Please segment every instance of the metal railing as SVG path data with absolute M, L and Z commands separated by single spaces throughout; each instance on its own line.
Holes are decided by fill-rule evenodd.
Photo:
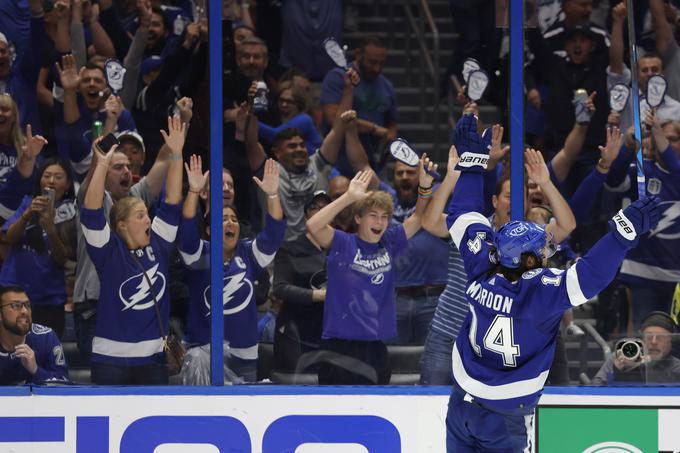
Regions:
M 432 86 L 432 97 L 429 103 L 433 110 L 432 122 L 433 126 L 433 154 L 435 159 L 439 158 L 441 132 L 439 104 L 440 98 L 440 34 L 430 9 L 428 0 L 404 0 L 403 5 L 404 16 L 408 27 L 405 31 L 405 50 L 406 62 L 410 62 L 415 42 L 420 55 L 420 62 L 418 74 L 418 85 L 421 92 L 420 101 L 420 119 L 422 123 L 427 123 L 427 98 L 424 94 L 428 91 L 428 86 Z M 413 80 L 413 65 L 407 64 L 406 71 L 409 80 Z M 390 22 L 393 23 L 393 8 L 390 8 Z M 428 47 L 428 34 L 432 42 Z

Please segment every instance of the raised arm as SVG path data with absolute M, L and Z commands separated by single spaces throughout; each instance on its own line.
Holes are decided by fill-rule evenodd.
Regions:
M 525 166 L 528 177 L 540 186 L 552 210 L 556 222 L 548 225 L 546 229 L 554 235 L 555 242 L 559 243 L 566 239 L 576 226 L 576 222 L 573 213 L 565 200 L 550 179 L 550 175 L 547 167 L 540 152 L 533 149 L 530 149 L 525 152 Z
M 193 219 L 197 213 L 197 209 L 200 193 L 205 187 L 209 177 L 209 170 L 204 173 L 202 171 L 202 160 L 200 155 L 191 155 L 190 158 L 189 164 L 184 163 L 189 187 L 188 192 L 185 198 L 183 206 L 182 215 L 184 219 Z
M 182 167 L 183 159 L 182 152 L 186 136 L 186 125 L 177 117 L 168 117 L 168 132 L 160 130 L 166 144 L 170 151 L 168 158 L 169 162 L 166 184 L 166 196 L 165 203 L 173 205 L 179 204 L 182 200 Z
M 269 215 L 276 220 L 283 220 L 283 211 L 280 203 L 279 192 L 279 171 L 278 164 L 272 159 L 267 159 L 264 166 L 263 175 L 262 180 L 253 175 L 253 180 L 267 196 L 267 210 Z
M 343 76 L 343 90 L 340 102 L 338 106 L 338 111 L 340 114 L 336 114 L 332 123 L 332 128 L 323 141 L 319 151 L 328 163 L 334 164 L 336 160 L 345 135 L 345 131 L 350 118 L 346 112 L 351 111 L 353 100 L 353 83 L 358 83 L 359 77 L 357 73 L 354 69 L 350 68 Z
M 435 172 L 438 164 L 432 163 L 424 152 L 419 165 L 419 178 L 418 197 L 414 211 L 403 223 L 404 230 L 408 240 L 417 233 L 421 228 L 423 214 L 430 200 L 432 193 L 433 177 L 427 172 Z
M 56 32 L 54 41 L 55 47 L 55 51 L 62 54 L 71 53 L 71 47 L 70 26 L 71 18 L 71 6 L 69 0 L 59 0 L 53 5 L 56 13 Z
M 72 0 L 71 8 L 70 41 L 71 51 L 76 58 L 76 62 L 79 67 L 85 65 L 87 61 L 87 51 L 85 41 L 83 22 L 83 9 L 82 0 Z
M 434 194 L 423 215 L 422 222 L 422 227 L 431 234 L 443 238 L 449 237 L 449 233 L 446 224 L 446 217 L 444 210 L 446 206 L 446 202 L 453 191 L 460 175 L 459 171 L 455 170 L 458 160 L 458 156 L 455 145 L 450 146 L 447 168 L 447 172 L 445 177 Z
M 116 53 L 113 41 L 99 21 L 99 5 L 90 3 L 88 14 L 85 15 L 89 21 L 91 37 L 92 37 L 92 42 L 96 54 L 102 56 L 109 58 L 116 58 Z
M 567 177 L 571 168 L 581 152 L 588 131 L 589 123 L 579 123 L 575 121 L 572 129 L 565 140 L 563 147 L 551 160 L 551 165 L 558 182 L 562 183 Z M 586 105 L 592 114 L 595 110 L 594 103 L 594 98 L 598 92 L 593 91 L 589 96 Z
M 346 122 L 345 135 L 345 148 L 350 165 L 355 172 L 360 171 L 367 171 L 371 170 L 370 164 L 365 150 L 358 134 L 358 128 L 356 118 L 356 112 L 353 110 L 349 110 L 342 113 L 341 119 Z M 378 177 L 375 174 L 370 185 L 371 190 L 377 188 L 380 182 Z
M 92 210 L 102 208 L 103 204 L 105 189 L 105 183 L 108 170 L 112 157 L 118 145 L 114 145 L 105 156 L 98 146 L 102 138 L 102 136 L 93 142 L 92 149 L 93 153 L 96 157 L 96 163 L 90 179 L 84 199 L 83 207 Z
M 29 123 L 26 128 L 26 139 L 24 144 L 19 151 L 17 158 L 16 165 L 18 171 L 22 178 L 26 179 L 31 177 L 37 163 L 37 158 L 44 146 L 48 143 L 46 139 L 40 135 L 32 135 L 32 127 Z
M 74 55 L 63 55 L 61 65 L 57 62 L 55 65 L 60 78 L 60 82 L 64 91 L 63 99 L 64 103 L 64 121 L 66 125 L 76 123 L 80 118 L 80 113 L 77 102 L 77 91 L 81 78 L 82 73 L 85 67 L 84 66 L 78 71 Z
M 137 90 L 140 66 L 142 61 L 148 36 L 148 29 L 151 18 L 151 7 L 148 0 L 138 0 L 137 4 L 139 20 L 139 25 L 135 33 L 133 40 L 123 61 L 123 64 L 126 69 L 124 80 L 123 88 L 120 93 L 124 106 L 130 110 L 134 107 L 135 98 Z
M 656 45 L 656 52 L 659 54 L 663 54 L 666 50 L 669 44 L 674 37 L 671 25 L 666 18 L 664 2 L 661 0 L 649 0 L 649 8 L 651 13 Z
M 325 249 L 329 248 L 332 242 L 335 231 L 330 225 L 333 220 L 342 210 L 356 202 L 368 196 L 367 189 L 374 172 L 358 172 L 351 181 L 348 189 L 344 194 L 323 208 L 309 219 L 306 222 L 307 229 L 317 243 Z
M 625 2 L 621 2 L 612 9 L 612 19 L 611 42 L 609 50 L 609 65 L 611 72 L 618 74 L 622 74 L 624 69 L 624 51 L 623 28 L 627 15 L 627 10 Z

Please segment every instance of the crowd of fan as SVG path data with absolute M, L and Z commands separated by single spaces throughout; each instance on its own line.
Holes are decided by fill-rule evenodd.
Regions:
M 65 330 L 65 310 L 73 313 L 78 349 L 91 364 L 92 382 L 99 384 L 167 384 L 170 333 L 179 334 L 188 352 L 178 363 L 185 383 L 208 383 L 210 328 L 209 124 L 208 27 L 204 5 L 192 1 L 20 0 L 0 4 L 0 207 L 3 264 L 0 273 L 0 383 L 60 381 L 69 379 L 59 339 Z M 391 372 L 386 344 L 423 345 L 421 384 L 451 384 L 451 348 L 468 310 L 463 264 L 444 223 L 447 201 L 456 183 L 458 155 L 452 146 L 442 181 L 432 180 L 437 166 L 424 155 L 417 167 L 387 160 L 387 145 L 398 136 L 398 108 L 394 86 L 381 72 L 389 50 L 378 38 L 366 38 L 357 46 L 350 69 L 336 68 L 323 49 L 323 39 L 342 35 L 342 2 L 260 1 L 256 4 L 224 2 L 223 13 L 223 223 L 225 375 L 232 382 L 256 382 L 259 341 L 273 341 L 275 367 L 281 371 L 318 373 L 320 384 L 388 384 Z M 524 191 L 526 219 L 546 225 L 559 249 L 549 266 L 565 269 L 601 237 L 612 214 L 636 198 L 635 150 L 630 99 L 622 113 L 609 110 L 608 89 L 616 83 L 630 84 L 631 72 L 626 65 L 625 4 L 591 0 L 562 0 L 539 6 L 540 28 L 527 29 L 526 123 L 528 160 Z M 670 362 L 670 335 L 676 331 L 675 317 L 669 315 L 680 274 L 680 71 L 680 51 L 675 36 L 678 13 L 672 3 L 654 0 L 635 11 L 642 54 L 637 70 L 642 94 L 651 75 L 664 74 L 669 86 L 662 105 L 643 112 L 646 129 L 643 144 L 648 192 L 661 198 L 665 212 L 660 224 L 626 258 L 616 281 L 599 296 L 595 309 L 598 330 L 607 338 L 642 333 L 652 364 Z M 492 78 L 484 102 L 495 103 L 506 114 L 507 35 L 487 24 L 494 1 L 451 2 L 452 16 L 460 37 L 446 76 L 460 74 L 465 59 L 473 56 Z M 495 230 L 510 219 L 509 155 L 502 125 L 492 125 L 489 163 L 485 172 L 486 214 Z M 614 372 L 642 368 L 617 356 L 605 364 L 595 381 L 606 383 Z M 563 341 L 549 376 L 552 384 L 569 383 Z M 122 88 L 114 93 L 108 84 L 116 75 L 107 60 L 119 60 L 125 69 Z M 671 361 L 656 382 L 676 382 L 680 376 L 678 364 Z M 562 321 L 567 335 L 584 335 L 569 312 Z M 462 88 L 457 94 L 464 111 L 479 113 Z M 100 136 L 116 135 L 119 145 L 110 152 Z M 587 90 L 587 101 L 574 107 L 574 91 Z M 268 103 L 260 104 L 265 81 Z M 575 107 L 588 111 L 576 118 Z

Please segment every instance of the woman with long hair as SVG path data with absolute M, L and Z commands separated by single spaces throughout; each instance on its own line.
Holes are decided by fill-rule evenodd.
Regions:
M 258 351 L 257 310 L 253 283 L 274 258 L 283 241 L 286 224 L 279 198 L 279 173 L 277 164 L 269 158 L 265 163 L 262 181 L 254 176 L 254 181 L 267 196 L 267 214 L 264 227 L 254 240 L 241 238 L 238 214 L 232 206 L 225 206 L 223 210 L 223 282 L 224 339 L 229 343 L 229 356 L 225 364 L 247 383 L 256 381 Z M 210 340 L 210 245 L 208 241 L 201 241 L 196 216 L 199 193 L 206 184 L 208 173 L 202 174 L 200 157 L 192 156 L 190 164 L 187 168 L 189 190 L 184 204 L 178 245 L 182 259 L 187 268 L 186 277 L 192 299 L 189 306 L 185 340 L 190 347 L 189 357 L 197 357 L 201 352 L 200 347 L 205 351 Z
M 168 118 L 168 133 L 161 131 L 166 144 L 171 151 L 166 182 L 166 198 L 160 205 L 152 222 L 143 200 L 133 197 L 125 197 L 115 202 L 109 214 L 108 224 L 103 208 L 104 188 L 108 170 L 116 149 L 115 144 L 106 155 L 99 148 L 100 140 L 95 141 L 92 148 L 97 162 L 81 210 L 81 223 L 89 255 L 97 271 L 101 286 L 100 296 L 97 307 L 97 320 L 91 358 L 92 381 L 97 384 L 112 385 L 160 385 L 169 383 L 164 350 L 169 329 L 169 308 L 168 272 L 170 255 L 174 247 L 180 215 L 182 172 L 182 149 L 184 144 L 186 127 L 178 118 Z
M 76 211 L 73 179 L 69 165 L 60 159 L 50 158 L 43 163 L 37 173 L 36 183 L 33 194 L 24 197 L 19 207 L 3 226 L 2 230 L 4 239 L 11 247 L 0 272 L 0 285 L 13 284 L 25 287 L 32 304 L 34 322 L 50 327 L 60 336 L 64 329 L 64 307 L 67 297 L 65 281 L 65 264 L 68 259 L 73 259 L 75 253 L 76 233 Z
M 21 130 L 19 111 L 17 104 L 7 92 L 0 95 L 0 183 L 5 182 L 8 172 L 15 166 L 19 152 L 26 143 L 26 139 Z M 27 128 L 27 135 L 30 135 L 30 124 Z

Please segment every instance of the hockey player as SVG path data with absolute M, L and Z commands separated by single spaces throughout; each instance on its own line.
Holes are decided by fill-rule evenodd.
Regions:
M 657 199 L 647 198 L 636 201 L 615 216 L 611 222 L 612 231 L 600 239 L 584 257 L 566 271 L 541 267 L 542 263 L 554 250 L 551 238 L 542 226 L 530 222 L 512 221 L 505 224 L 494 234 L 487 219 L 478 212 L 482 209 L 483 179 L 490 137 L 481 138 L 477 131 L 477 122 L 473 115 L 466 114 L 456 126 L 457 143 L 460 159 L 457 168 L 461 173 L 448 209 L 447 223 L 453 241 L 460 250 L 468 280 L 466 294 L 469 306 L 469 313 L 454 346 L 452 357 L 452 371 L 454 382 L 447 418 L 447 452 L 525 451 L 531 448 L 531 437 L 534 409 L 542 392 L 554 354 L 556 337 L 564 310 L 584 303 L 608 285 L 628 250 L 637 244 L 638 237 L 657 225 L 661 213 Z
M 257 312 L 253 283 L 262 272 L 272 261 L 283 241 L 286 225 L 279 199 L 279 169 L 275 161 L 269 159 L 265 162 L 262 181 L 256 177 L 252 178 L 266 195 L 268 212 L 264 228 L 254 240 L 240 239 L 239 219 L 234 208 L 230 206 L 223 207 L 223 269 L 224 287 L 223 291 L 224 335 L 230 346 L 228 367 L 247 382 L 256 382 L 258 349 Z M 200 157 L 191 156 L 190 166 L 186 167 L 189 184 L 189 192 L 184 203 L 179 242 L 180 255 L 187 268 L 187 281 L 192 299 L 188 309 L 185 341 L 192 346 L 204 346 L 210 342 L 210 242 L 201 240 L 196 216 L 199 193 L 205 185 L 208 173 L 202 174 Z
M 95 335 L 92 346 L 92 382 L 102 385 L 160 385 L 168 383 L 168 374 L 165 364 L 163 336 L 169 331 L 169 305 L 168 276 L 169 256 L 174 246 L 180 217 L 182 173 L 182 152 L 186 127 L 177 117 L 168 119 L 168 133 L 163 132 L 163 137 L 171 152 L 166 183 L 166 197 L 152 223 L 143 200 L 133 197 L 126 197 L 115 201 L 106 223 L 103 205 L 105 180 L 116 146 L 104 156 L 96 141 L 92 148 L 98 159 L 85 198 L 80 217 L 88 253 L 97 271 L 101 286 Z
M 22 287 L 14 285 L 0 287 L 0 385 L 12 385 L 26 383 L 41 383 L 57 381 L 68 381 L 68 373 L 63 350 L 58 338 L 52 329 L 41 325 L 32 323 L 31 304 L 25 291 Z

